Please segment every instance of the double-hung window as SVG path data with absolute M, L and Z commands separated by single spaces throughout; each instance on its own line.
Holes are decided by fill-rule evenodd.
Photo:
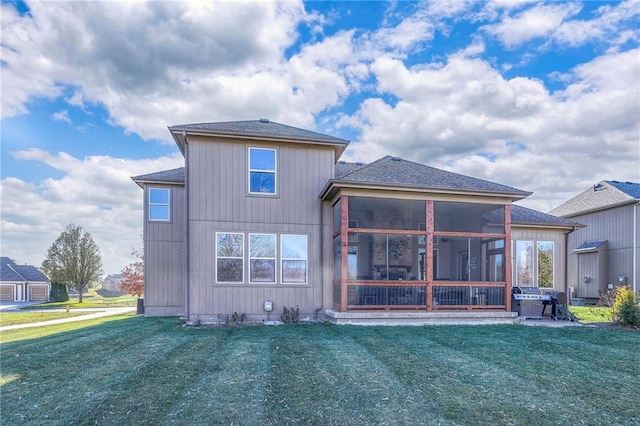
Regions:
M 149 188 L 149 221 L 170 221 L 170 192 L 169 188 Z
M 216 234 L 216 254 L 217 258 L 216 267 L 216 281 L 223 283 L 242 283 L 244 280 L 244 234 L 240 233 L 230 233 L 220 232 Z
M 249 166 L 249 193 L 254 194 L 276 195 L 277 191 L 277 181 L 276 177 L 277 167 L 277 153 L 275 149 L 261 148 L 248 148 Z
M 249 268 L 250 282 L 255 283 L 275 283 L 276 279 L 276 234 L 249 234 L 249 249 L 250 257 Z
M 281 265 L 282 283 L 307 283 L 307 278 L 308 240 L 308 236 L 304 235 L 283 235 L 281 237 Z

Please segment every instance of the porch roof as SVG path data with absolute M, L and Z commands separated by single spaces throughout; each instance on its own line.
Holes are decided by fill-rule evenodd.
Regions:
M 336 178 L 329 181 L 320 194 L 321 199 L 326 199 L 339 188 L 356 186 L 361 187 L 395 189 L 409 189 L 427 192 L 470 193 L 508 197 L 515 201 L 526 197 L 532 193 L 504 185 L 431 167 L 418 163 L 391 156 L 385 156 L 369 164 L 347 163 L 336 165 Z
M 349 143 L 348 140 L 271 121 L 265 118 L 257 120 L 201 123 L 177 125 L 168 127 L 183 155 L 185 150 L 184 134 L 193 134 L 219 136 L 230 138 L 245 138 L 271 141 L 298 142 L 334 146 L 336 160 L 340 157 Z

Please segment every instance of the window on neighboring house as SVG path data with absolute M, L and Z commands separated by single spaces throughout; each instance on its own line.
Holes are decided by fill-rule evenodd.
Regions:
M 170 221 L 170 192 L 169 188 L 149 188 L 149 221 Z
M 217 258 L 216 265 L 216 281 L 222 283 L 242 283 L 244 280 L 244 234 L 240 233 L 225 233 L 221 232 L 216 234 L 216 254 Z
M 282 283 L 307 283 L 308 237 L 305 235 L 281 235 L 281 265 Z
M 276 279 L 276 234 L 249 234 L 249 248 L 250 260 L 249 264 L 250 276 L 250 282 L 255 283 L 275 283 Z
M 249 148 L 249 193 L 256 194 L 269 194 L 274 195 L 277 193 L 276 182 L 276 172 L 277 168 L 276 153 L 276 149 L 256 148 Z

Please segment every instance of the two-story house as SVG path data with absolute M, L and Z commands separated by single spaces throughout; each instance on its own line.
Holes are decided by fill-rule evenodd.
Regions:
M 585 227 L 570 235 L 568 243 L 568 284 L 574 296 L 595 302 L 603 292 L 620 285 L 630 285 L 634 291 L 638 291 L 638 270 L 640 263 L 640 183 L 612 181 L 599 182 L 552 210 L 550 214 L 582 223 Z
M 511 285 L 542 287 L 566 292 L 565 237 L 579 224 L 512 204 L 531 194 L 511 187 L 433 168 L 389 155 L 369 164 L 339 162 L 349 141 L 261 119 L 252 121 L 193 124 L 168 127 L 185 160 L 185 167 L 132 178 L 144 191 L 145 315 L 181 315 L 194 322 L 215 323 L 234 312 L 246 314 L 251 320 L 278 319 L 283 307 L 299 307 L 302 317 L 327 317 L 337 322 L 394 320 L 426 322 L 453 316 L 506 320 L 511 317 Z

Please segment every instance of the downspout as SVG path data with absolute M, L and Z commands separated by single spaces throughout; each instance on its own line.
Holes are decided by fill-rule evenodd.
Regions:
M 320 281 L 320 307 L 314 310 L 314 320 L 318 321 L 319 319 L 318 313 L 324 309 L 324 281 L 326 273 L 325 269 L 324 260 L 324 246 L 325 242 L 324 219 L 324 201 L 321 200 L 320 217 L 320 257 L 319 255 L 320 263 L 321 278 Z
M 570 234 L 577 230 L 575 226 L 569 231 L 565 232 L 565 262 L 564 267 L 565 265 L 564 271 L 565 293 L 570 300 L 571 294 L 568 293 L 569 288 L 568 278 L 569 260 L 569 249 L 568 251 L 569 243 L 569 234 Z
M 190 287 L 189 274 L 189 248 L 190 244 L 189 235 L 189 223 L 190 219 L 189 212 L 189 196 L 188 173 L 188 161 L 189 157 L 188 152 L 188 147 L 186 131 L 182 131 L 185 147 L 185 173 L 184 177 L 185 183 L 185 218 L 184 241 L 184 260 L 185 264 L 184 266 L 185 270 L 184 274 L 185 284 L 185 318 L 187 322 L 189 322 L 190 306 L 189 291 Z
M 640 202 L 634 205 L 633 218 L 633 263 L 632 269 L 633 279 L 633 292 L 636 293 L 637 291 L 637 278 L 638 278 L 637 274 L 638 244 L 638 220 L 637 209 L 640 205 Z

